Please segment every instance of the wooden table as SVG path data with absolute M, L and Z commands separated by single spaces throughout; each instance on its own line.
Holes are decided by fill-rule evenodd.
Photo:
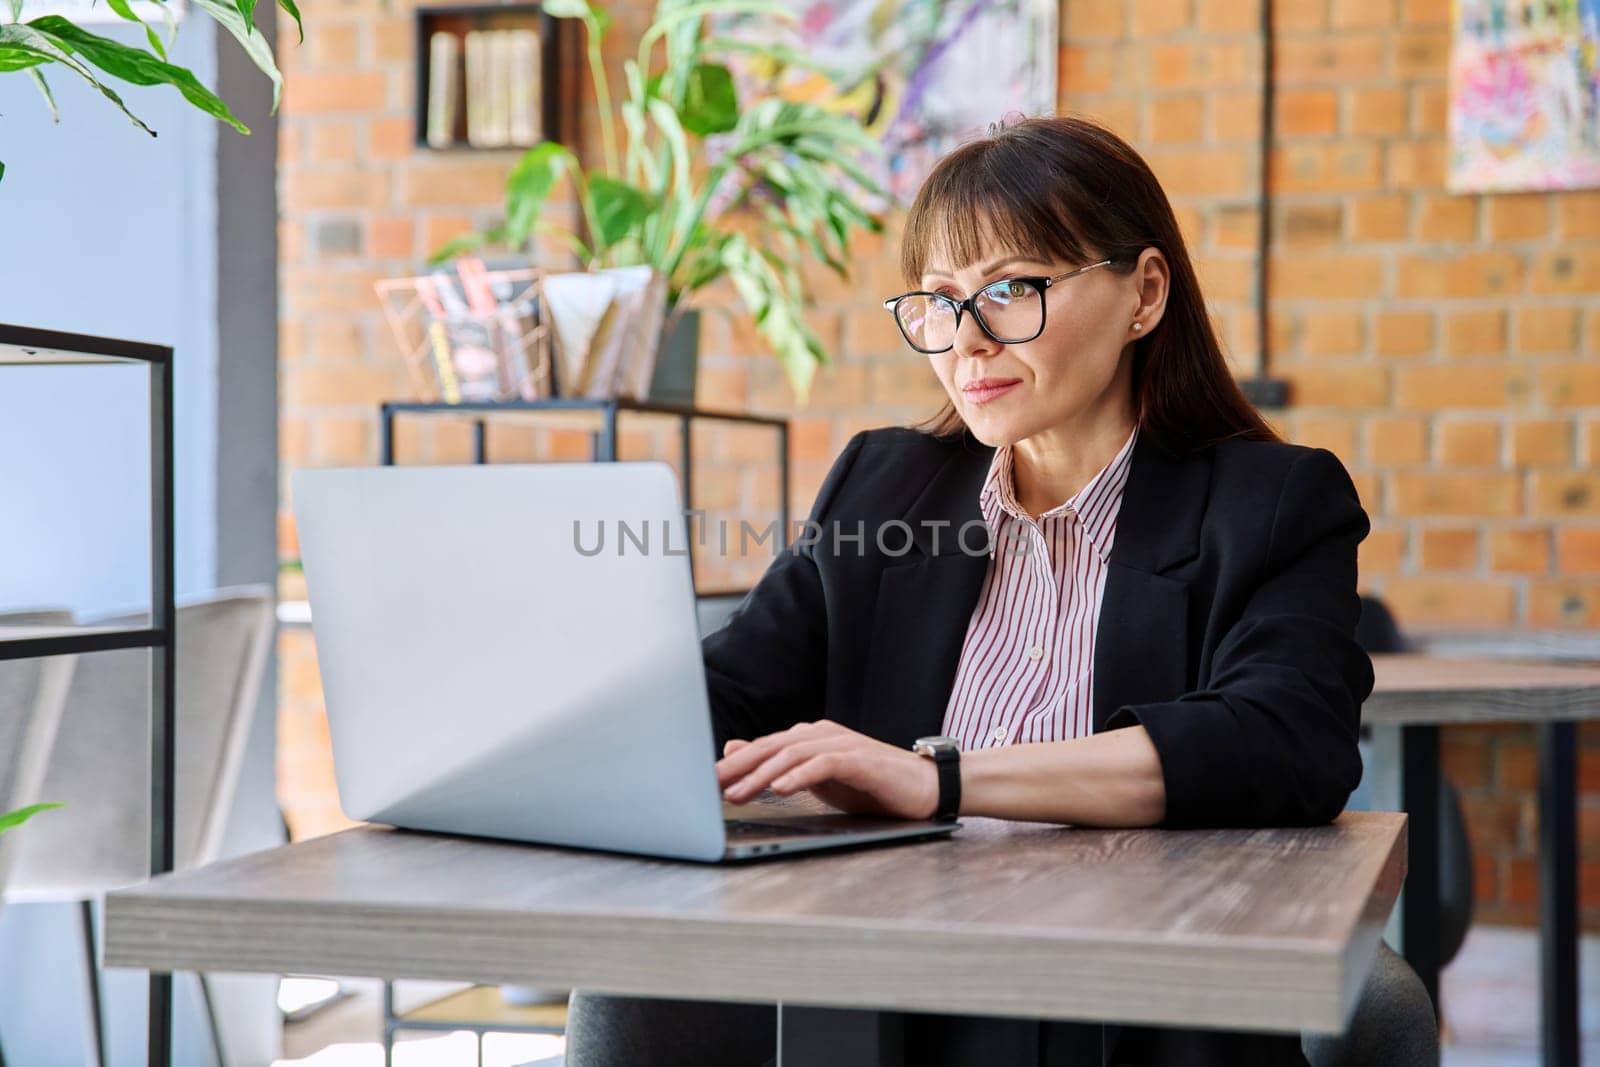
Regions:
M 1446 658 L 1421 654 L 1372 655 L 1376 687 L 1363 708 L 1364 723 L 1401 727 L 1401 803 L 1412 819 L 1407 890 L 1402 907 L 1405 954 L 1436 999 L 1439 972 L 1438 841 L 1439 726 L 1445 724 L 1529 722 L 1540 728 L 1539 851 L 1543 1059 L 1548 1065 L 1576 1065 L 1579 1057 L 1575 720 L 1600 717 L 1600 668 L 1526 661 Z
M 970 818 L 951 839 L 738 865 L 703 865 L 364 827 L 214 864 L 108 895 L 104 952 L 106 965 L 164 971 L 308 972 L 517 983 L 624 993 L 781 1004 L 784 1065 L 892 1062 L 899 1051 L 876 1047 L 888 1028 L 852 1025 L 877 1016 L 859 1009 L 980 1014 L 1272 1031 L 1340 1031 L 1346 1022 L 1405 874 L 1405 816 L 1351 811 L 1329 826 L 1290 830 L 1100 831 Z M 818 1023 L 864 1038 L 844 1056 L 806 1041 Z

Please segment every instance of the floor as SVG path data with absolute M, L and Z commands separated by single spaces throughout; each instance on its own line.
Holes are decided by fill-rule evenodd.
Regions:
M 1460 954 L 1443 975 L 1443 997 L 1446 1032 L 1442 1067 L 1536 1067 L 1538 1063 L 1538 945 L 1533 931 L 1478 926 L 1471 931 Z M 355 978 L 344 983 L 353 996 L 285 1028 L 284 1056 L 274 1067 L 382 1067 L 380 982 Z M 443 1035 L 402 1034 L 396 1048 L 395 1067 L 471 1067 L 477 1063 L 473 1036 L 463 1032 Z M 1584 1064 L 1600 1067 L 1600 937 L 1585 937 L 1580 950 L 1581 988 L 1586 991 L 1581 1007 Z M 561 1054 L 562 1039 L 548 1035 L 488 1035 L 483 1050 L 483 1067 L 511 1067 Z M 414 982 L 401 984 L 400 1009 L 457 989 L 460 985 Z

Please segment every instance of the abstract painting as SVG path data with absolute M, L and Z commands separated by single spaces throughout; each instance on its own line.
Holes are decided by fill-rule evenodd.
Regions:
M 1450 79 L 1450 140 L 1449 189 L 1455 192 L 1576 189 L 1600 185 L 1600 0 L 1456 0 Z
M 899 203 L 908 202 L 938 157 L 1009 113 L 1046 114 L 1055 110 L 1057 95 L 1058 0 L 790 0 L 797 18 L 790 23 L 762 15 L 721 16 L 717 20 L 718 35 L 746 41 L 777 42 L 806 60 L 764 70 L 743 62 L 736 71 L 742 100 L 754 93 L 771 93 L 855 114 L 886 148 L 885 172 L 877 175 Z

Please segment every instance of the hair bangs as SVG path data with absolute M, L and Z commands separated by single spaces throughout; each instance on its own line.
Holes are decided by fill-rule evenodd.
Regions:
M 928 177 L 909 211 L 902 241 L 901 270 L 907 284 L 915 287 L 932 267 L 948 273 L 976 264 L 985 254 L 1008 254 L 1080 264 L 1091 256 L 1090 245 L 1079 236 L 1073 225 L 1070 199 L 1062 188 L 1022 158 L 1012 159 L 1011 145 L 977 141 L 946 156 Z

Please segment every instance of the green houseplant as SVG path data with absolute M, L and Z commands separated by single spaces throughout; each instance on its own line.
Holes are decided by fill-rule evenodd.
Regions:
M 617 129 L 601 50 L 610 17 L 587 0 L 545 0 L 546 12 L 583 22 L 589 75 L 601 129 L 601 166 L 584 168 L 570 149 L 554 142 L 541 143 L 524 154 L 508 176 L 503 223 L 489 231 L 460 236 L 433 253 L 432 264 L 487 245 L 526 252 L 535 234 L 550 234 L 571 249 L 586 269 L 648 265 L 666 278 L 668 316 L 681 309 L 686 297 L 726 276 L 751 314 L 757 329 L 781 361 L 797 397 L 804 401 L 816 369 L 828 355 L 803 315 L 807 295 L 798 266 L 808 255 L 845 277 L 848 239 L 854 229 L 880 233 L 883 222 L 861 204 L 887 196 L 858 160 L 882 147 L 854 118 L 810 104 L 772 98 L 742 103 L 725 57 L 742 52 L 769 63 L 818 66 L 792 49 L 715 37 L 706 20 L 717 14 L 756 13 L 793 21 L 792 9 L 760 0 L 661 0 L 633 58 L 624 64 L 627 95 L 620 107 L 622 133 Z M 582 238 L 544 219 L 545 206 L 561 178 L 571 180 L 584 223 Z
M 193 105 L 247 135 L 249 131 L 218 96 L 200 82 L 190 70 L 167 62 L 166 46 L 177 33 L 176 19 L 166 11 L 168 41 L 136 13 L 128 0 L 105 0 L 113 13 L 144 28 L 148 48 L 133 47 L 89 31 L 58 15 L 44 15 L 23 22 L 24 0 L 5 0 L 11 21 L 0 23 L 0 75 L 21 73 L 32 79 L 57 122 L 60 117 L 44 70 L 50 67 L 63 69 L 89 83 L 136 126 L 155 137 L 156 132 L 141 120 L 108 83 L 108 77 L 141 86 L 172 85 Z M 256 0 L 189 0 L 193 7 L 211 17 L 237 39 L 255 65 L 271 80 L 274 112 L 278 106 L 283 82 L 269 43 L 254 24 Z M 294 0 L 277 0 L 277 4 L 300 25 L 300 15 Z M 4 163 L 0 161 L 0 179 L 4 174 Z

